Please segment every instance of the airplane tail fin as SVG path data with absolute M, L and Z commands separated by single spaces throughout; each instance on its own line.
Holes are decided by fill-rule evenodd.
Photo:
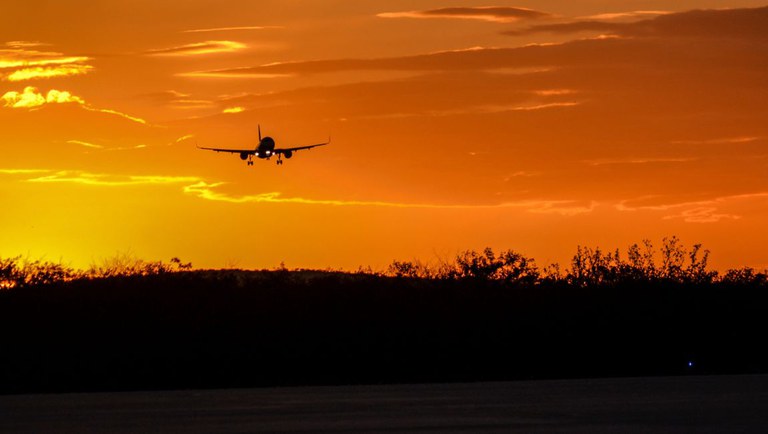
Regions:
M 260 123 L 258 126 L 258 130 L 259 142 L 261 142 L 262 138 L 260 127 Z

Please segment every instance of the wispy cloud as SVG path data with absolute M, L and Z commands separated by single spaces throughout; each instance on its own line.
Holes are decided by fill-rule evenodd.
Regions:
M 94 68 L 86 63 L 92 59 L 86 56 L 72 56 L 56 52 L 40 51 L 34 49 L 46 44 L 36 42 L 15 41 L 4 44 L 7 48 L 0 48 L 0 78 L 7 81 L 19 81 L 51 78 L 63 76 L 81 75 L 89 72 Z
M 135 175 L 116 175 L 92 173 L 80 171 L 61 171 L 55 172 L 49 171 L 48 175 L 27 179 L 26 182 L 34 183 L 61 183 L 80 184 L 94 186 L 115 187 L 145 185 L 164 185 L 197 182 L 199 178 L 193 177 L 159 176 Z
M 419 11 L 390 12 L 377 14 L 378 17 L 385 18 L 405 18 L 428 19 L 469 19 L 503 23 L 525 20 L 547 18 L 553 16 L 550 14 L 530 9 L 512 7 L 486 6 L 484 7 L 450 7 Z
M 45 95 L 39 92 L 37 88 L 28 85 L 22 92 L 12 91 L 6 92 L 2 97 L 5 107 L 18 108 L 33 108 L 48 104 L 74 103 L 79 104 L 86 103 L 80 98 L 71 94 L 70 92 L 53 89 L 49 90 Z
M 172 90 L 167 90 L 141 95 L 143 97 L 156 104 L 164 105 L 176 109 L 187 110 L 214 108 L 216 105 L 212 100 L 197 98 L 190 94 Z
M 651 11 L 645 10 L 638 10 L 640 11 L 635 11 L 612 13 L 606 13 L 587 16 L 578 18 L 580 20 L 617 20 L 639 18 L 645 18 L 670 14 L 670 11 L 652 10 Z
M 37 41 L 10 41 L 5 43 L 6 47 L 17 48 L 31 48 L 44 46 L 48 46 L 51 44 L 44 43 Z
M 218 32 L 241 31 L 253 31 L 271 29 L 279 29 L 284 28 L 281 26 L 237 26 L 233 27 L 229 27 L 207 28 L 185 30 L 181 33 L 195 33 Z
M 131 121 L 142 124 L 147 124 L 147 121 L 141 118 L 129 115 L 122 112 L 111 109 L 95 108 L 84 104 L 83 108 L 87 110 L 118 116 Z
M 181 185 L 181 192 L 206 200 L 238 204 L 268 203 L 273 204 L 296 204 L 326 206 L 403 208 L 424 209 L 517 209 L 521 211 L 542 214 L 554 214 L 564 216 L 574 216 L 592 212 L 598 206 L 597 202 L 582 202 L 571 200 L 559 200 L 537 199 L 485 204 L 446 204 L 412 203 L 370 200 L 319 199 L 300 197 L 287 197 L 279 192 L 267 192 L 255 194 L 233 195 L 219 191 L 228 183 L 208 181 L 197 176 L 116 175 L 75 170 L 13 169 L 0 169 L 0 174 L 19 176 L 24 176 L 23 182 L 48 184 L 49 183 L 76 184 L 97 187 L 123 187 L 147 185 Z
M 571 101 L 563 101 L 565 102 L 541 103 L 530 103 L 511 105 L 481 105 L 475 106 L 441 110 L 430 110 L 407 112 L 400 112 L 372 115 L 365 115 L 357 117 L 351 117 L 347 119 L 394 119 L 418 117 L 439 117 L 456 116 L 472 114 L 496 114 L 508 112 L 526 112 L 576 107 L 582 104 L 581 102 Z
M 36 88 L 32 86 L 26 86 L 22 92 L 12 91 L 6 92 L 1 98 L 4 102 L 4 106 L 9 108 L 20 109 L 24 108 L 33 109 L 49 104 L 63 104 L 72 103 L 77 105 L 86 110 L 119 116 L 137 123 L 144 124 L 148 123 L 143 119 L 133 116 L 111 109 L 96 108 L 86 103 L 83 99 L 68 92 L 55 89 L 51 89 L 45 94 L 41 92 Z
M 41 173 L 47 173 L 51 170 L 43 169 L 0 169 L 0 174 L 11 175 L 25 175 Z
M 686 222 L 691 223 L 716 223 L 725 220 L 737 220 L 741 218 L 741 215 L 722 213 L 715 207 L 700 207 L 682 211 L 678 214 L 664 216 L 663 220 L 681 219 Z
M 627 212 L 650 211 L 655 212 L 674 212 L 670 214 L 665 214 L 661 218 L 665 220 L 672 220 L 679 219 L 689 223 L 716 223 L 728 220 L 737 220 L 743 217 L 738 214 L 724 211 L 720 209 L 737 207 L 740 203 L 761 202 L 768 201 L 768 192 L 758 191 L 759 192 L 728 195 L 701 200 L 674 202 L 666 202 L 662 196 L 650 196 L 629 200 L 622 201 L 615 205 L 615 210 Z
M 234 114 L 243 112 L 245 109 L 244 107 L 236 106 L 238 107 L 233 107 L 225 108 L 222 112 L 222 113 L 227 114 Z
M 85 74 L 93 69 L 93 67 L 89 65 L 61 65 L 63 66 L 49 67 L 41 67 L 25 68 L 17 70 L 7 75 L 6 79 L 12 82 L 36 79 L 45 79 L 57 77 L 80 75 Z
M 303 204 L 310 205 L 345 206 L 403 208 L 430 209 L 490 209 L 511 208 L 533 213 L 546 214 L 555 214 L 563 216 L 573 216 L 593 212 L 597 205 L 596 201 L 584 205 L 571 200 L 526 200 L 493 204 L 444 204 L 404 203 L 380 201 L 343 200 L 327 199 L 315 199 L 296 197 L 285 197 L 279 192 L 270 192 L 253 195 L 245 195 L 235 196 L 220 192 L 215 189 L 226 184 L 221 182 L 212 183 L 201 180 L 197 183 L 183 187 L 184 192 L 207 200 L 240 204 L 249 203 Z
M 149 50 L 144 54 L 159 56 L 192 56 L 209 54 L 228 53 L 238 51 L 247 48 L 246 44 L 234 41 L 218 40 L 208 41 L 167 48 Z
M 768 7 L 756 8 L 698 10 L 676 13 L 659 13 L 656 18 L 630 22 L 617 22 L 609 20 L 622 17 L 615 14 L 593 16 L 587 19 L 567 22 L 535 25 L 523 30 L 511 30 L 505 33 L 513 36 L 540 32 L 559 33 L 565 34 L 585 31 L 611 33 L 627 37 L 690 36 L 725 38 L 732 37 L 766 39 L 765 23 L 768 18 Z M 652 11 L 644 15 L 650 15 L 661 11 Z M 640 11 L 634 16 L 643 16 Z
M 79 145 L 85 147 L 93 149 L 102 149 L 105 148 L 101 145 L 95 144 L 88 142 L 77 140 L 68 140 L 66 143 Z
M 592 166 L 617 165 L 633 165 L 650 164 L 673 163 L 685 163 L 699 160 L 699 158 L 687 157 L 634 157 L 636 158 L 628 157 L 630 158 L 605 159 L 589 160 L 585 162 Z
M 251 72 L 251 68 L 248 67 L 244 68 L 239 68 L 223 70 L 209 71 L 199 71 L 175 74 L 179 77 L 194 78 L 223 79 L 271 79 L 292 77 L 296 75 L 291 73 L 265 73 Z
M 763 139 L 763 137 L 755 136 L 744 136 L 740 137 L 717 138 L 711 139 L 685 140 L 676 140 L 669 143 L 675 144 L 692 145 L 717 145 L 721 144 L 725 145 L 732 144 L 736 144 L 751 143 Z

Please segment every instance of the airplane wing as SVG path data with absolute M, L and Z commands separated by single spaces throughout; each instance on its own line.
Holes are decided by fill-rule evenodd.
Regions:
M 198 149 L 209 150 L 217 152 L 225 152 L 243 154 L 243 153 L 248 154 L 255 154 L 255 150 L 251 149 L 247 150 L 229 149 L 216 148 L 202 147 L 197 146 Z
M 283 154 L 287 152 L 294 152 L 296 151 L 309 149 L 330 144 L 330 139 L 328 142 L 310 145 L 297 147 L 285 148 L 281 148 L 275 149 L 274 148 L 273 153 L 278 154 Z

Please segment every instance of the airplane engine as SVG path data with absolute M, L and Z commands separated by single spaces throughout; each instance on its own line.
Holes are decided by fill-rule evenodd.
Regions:
M 292 156 L 292 151 L 288 150 L 289 151 L 285 151 L 283 154 L 286 159 L 290 159 Z
M 241 152 L 240 155 L 240 159 L 242 160 L 246 160 L 248 158 L 248 154 L 244 152 Z

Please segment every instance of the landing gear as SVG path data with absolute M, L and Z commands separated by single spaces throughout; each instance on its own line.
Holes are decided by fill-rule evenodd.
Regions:
M 279 155 L 278 158 L 276 162 L 277 165 L 281 165 L 283 164 L 283 160 L 282 160 Z
M 253 165 L 253 161 L 247 161 L 247 165 L 250 166 L 252 166 Z

